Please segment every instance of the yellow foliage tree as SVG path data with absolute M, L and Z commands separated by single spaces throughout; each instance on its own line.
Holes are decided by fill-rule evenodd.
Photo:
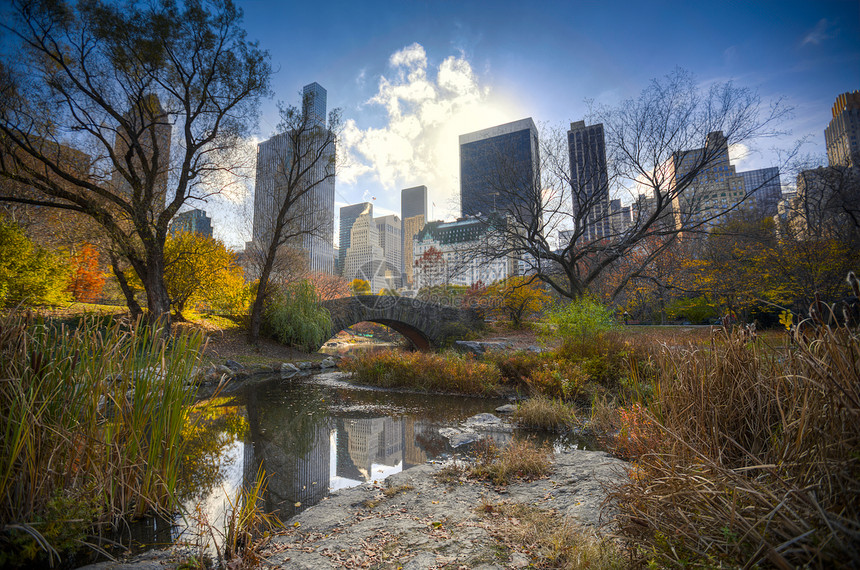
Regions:
M 206 304 L 230 312 L 242 312 L 246 309 L 248 300 L 248 291 L 244 281 L 242 269 L 237 263 L 235 257 L 220 240 L 194 233 L 183 232 L 168 236 L 165 245 L 165 268 L 164 277 L 171 304 L 177 316 L 181 318 L 186 306 Z
M 538 315 L 542 312 L 551 299 L 541 282 L 528 277 L 515 276 L 488 286 L 486 294 L 490 301 L 490 313 L 509 318 L 515 327 L 520 327 L 525 319 Z
M 368 295 L 372 294 L 372 290 L 370 285 L 368 281 L 358 278 L 354 278 L 350 283 L 349 288 L 351 292 L 355 295 Z

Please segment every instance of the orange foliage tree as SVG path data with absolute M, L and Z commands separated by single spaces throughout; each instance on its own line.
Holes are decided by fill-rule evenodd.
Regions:
M 99 254 L 96 248 L 90 243 L 83 243 L 71 259 L 72 275 L 68 290 L 78 302 L 93 303 L 100 297 L 105 281 L 105 274 L 99 269 Z

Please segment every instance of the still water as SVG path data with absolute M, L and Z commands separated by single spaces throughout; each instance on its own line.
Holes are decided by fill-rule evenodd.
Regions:
M 429 395 L 356 387 L 344 381 L 344 373 L 332 372 L 285 380 L 279 377 L 247 387 L 237 393 L 200 402 L 190 410 L 185 437 L 190 444 L 179 494 L 188 512 L 204 517 L 209 523 L 222 528 L 225 509 L 243 487 L 252 485 L 260 467 L 269 476 L 264 508 L 284 521 L 322 500 L 333 491 L 384 478 L 429 460 L 447 459 L 469 452 L 468 447 L 453 448 L 439 432 L 442 427 L 457 427 L 470 416 L 493 411 L 505 400 L 459 396 Z M 186 526 L 193 526 L 188 519 L 177 521 L 149 521 L 134 539 L 137 543 L 165 544 L 182 537 Z M 550 442 L 557 447 L 590 447 L 581 440 L 553 437 Z M 502 443 L 512 436 L 511 432 L 488 434 Z

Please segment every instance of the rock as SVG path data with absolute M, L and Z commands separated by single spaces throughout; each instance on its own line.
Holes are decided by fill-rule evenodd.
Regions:
M 302 361 L 297 364 L 299 369 L 304 370 L 308 369 L 313 368 L 314 364 L 313 362 L 307 361 Z
M 495 411 L 499 413 L 503 413 L 507 414 L 516 412 L 517 406 L 513 404 L 506 404 L 496 408 Z
M 229 368 L 233 371 L 235 372 L 245 368 L 243 365 L 235 361 L 229 359 L 225 361 L 225 366 Z
M 480 356 L 484 354 L 488 351 L 498 351 L 509 350 L 512 346 L 511 342 L 503 341 L 488 341 L 484 342 L 474 341 L 454 341 L 454 348 L 462 352 L 476 354 L 474 355 Z
M 512 426 L 500 418 L 492 414 L 486 413 L 482 413 L 469 418 L 464 422 L 465 427 L 476 430 L 507 431 L 512 430 Z
M 215 369 L 216 372 L 220 374 L 225 374 L 229 376 L 232 376 L 234 372 L 232 369 L 224 365 L 218 365 Z
M 300 369 L 292 363 L 286 362 L 282 363 L 280 371 L 282 375 L 291 375 L 297 373 Z
M 531 352 L 538 353 L 542 353 L 543 349 L 540 347 L 536 345 L 529 345 L 526 350 Z
M 327 357 L 320 363 L 320 367 L 324 369 L 329 368 L 335 367 L 338 365 L 332 357 Z
M 476 441 L 479 437 L 477 433 L 473 430 L 463 430 L 447 427 L 439 429 L 439 434 L 448 439 L 450 445 L 455 448 Z

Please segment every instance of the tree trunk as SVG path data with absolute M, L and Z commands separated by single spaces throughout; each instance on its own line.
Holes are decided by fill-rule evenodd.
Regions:
M 271 246 L 262 269 L 254 302 L 252 308 L 249 325 L 248 342 L 252 344 L 256 344 L 259 338 L 262 320 L 262 315 L 268 293 L 268 284 L 274 263 L 274 258 L 278 248 Z
M 109 254 L 112 270 L 118 281 L 122 291 L 126 299 L 126 302 L 132 318 L 136 320 L 143 312 L 140 306 L 136 301 L 134 293 L 129 285 L 126 277 L 124 271 L 120 268 L 118 259 L 114 253 L 110 252 Z
M 156 247 L 148 247 L 146 258 L 147 263 L 144 271 L 138 270 L 139 275 L 143 283 L 147 298 L 148 320 L 151 325 L 163 328 L 162 333 L 165 337 L 170 333 L 170 300 L 164 280 L 164 261 L 163 250 Z

